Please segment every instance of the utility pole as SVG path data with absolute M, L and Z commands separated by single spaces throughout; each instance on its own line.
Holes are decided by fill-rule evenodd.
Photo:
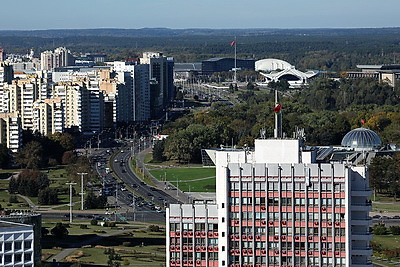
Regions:
M 71 224 L 73 220 L 72 217 L 73 219 L 72 214 L 72 205 L 73 207 L 72 198 L 72 186 L 75 185 L 76 185 L 76 183 L 70 182 L 71 183 L 66 183 L 66 185 L 69 185 L 70 189 L 70 205 L 69 203 L 70 209 L 70 222 Z
M 81 210 L 84 210 L 84 175 L 86 175 L 89 173 L 78 173 L 76 174 L 81 175 L 81 191 L 80 196 L 81 194 Z
M 133 213 L 133 221 L 136 221 L 135 210 L 136 212 L 136 201 L 134 196 L 133 199 L 132 203 Z

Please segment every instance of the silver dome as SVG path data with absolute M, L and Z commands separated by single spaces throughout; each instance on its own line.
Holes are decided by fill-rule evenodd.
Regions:
M 379 136 L 373 131 L 369 129 L 365 128 L 356 128 L 345 135 L 341 142 L 342 146 L 356 149 L 357 150 L 371 150 L 375 148 L 379 148 L 381 146 L 382 142 Z

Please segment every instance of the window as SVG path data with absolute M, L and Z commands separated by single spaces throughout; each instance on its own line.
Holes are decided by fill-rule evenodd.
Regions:
M 170 231 L 180 231 L 180 223 L 171 223 L 170 226 Z M 25 248 L 27 247 L 27 243 L 25 243 Z
M 242 200 L 242 204 L 245 205 L 251 205 L 252 203 L 252 198 L 250 197 L 243 197 Z
M 12 243 L 10 242 L 5 242 L 4 245 L 5 251 L 9 251 L 12 250 Z
M 292 191 L 292 184 L 291 182 L 287 183 L 288 182 L 282 182 L 281 187 L 282 185 L 282 189 L 280 190 L 285 191 Z
M 12 261 L 12 255 L 4 255 L 4 260 L 6 264 L 13 262 Z
M 22 249 L 22 242 L 20 241 L 15 241 L 14 244 L 14 250 L 18 250 Z
M 281 198 L 281 205 L 284 206 L 291 206 L 292 204 L 292 199 L 290 198 Z
M 294 183 L 295 189 L 295 191 L 305 191 L 305 183 L 294 182 L 296 183 Z
M 268 191 L 278 191 L 278 183 L 276 182 L 269 182 L 268 185 Z
M 253 184 L 250 182 L 243 182 L 242 185 L 242 191 L 253 191 Z
M 21 262 L 22 260 L 22 254 L 15 254 L 14 257 L 14 262 Z

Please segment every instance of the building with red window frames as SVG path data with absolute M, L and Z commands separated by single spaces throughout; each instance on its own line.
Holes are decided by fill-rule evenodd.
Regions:
M 216 204 L 172 204 L 167 211 L 167 266 L 227 266 L 231 267 L 330 266 L 372 266 L 370 259 L 372 252 L 370 245 L 371 236 L 369 229 L 371 222 L 369 215 L 371 209 L 369 184 L 367 168 L 363 165 L 355 165 L 347 161 L 326 163 L 317 163 L 315 150 L 306 150 L 301 138 L 286 139 L 278 137 L 271 139 L 255 139 L 255 149 L 219 149 L 210 154 L 216 166 Z

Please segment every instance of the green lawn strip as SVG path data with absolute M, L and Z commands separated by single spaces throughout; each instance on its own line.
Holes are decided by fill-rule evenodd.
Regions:
M 121 263 L 128 262 L 137 266 L 147 266 L 146 263 L 158 263 L 162 264 L 165 263 L 165 248 L 166 247 L 162 248 L 158 246 L 139 247 L 141 246 L 129 247 L 124 247 L 121 246 L 117 247 L 112 247 L 116 250 L 114 251 L 121 256 Z M 85 248 L 78 249 L 84 252 L 84 256 L 79 258 L 79 261 L 82 263 L 103 264 L 108 261 L 108 255 L 104 253 L 106 248 L 98 245 L 97 247 Z M 144 265 L 137 265 L 142 263 Z M 146 250 L 143 249 L 146 248 Z
M 393 249 L 400 248 L 400 236 L 392 235 L 373 235 L 373 237 L 372 241 L 382 245 L 382 248 Z
M 186 192 L 215 192 L 215 186 L 216 182 L 215 177 L 215 168 L 210 168 L 195 167 L 191 168 L 169 168 L 153 170 L 150 171 L 153 176 L 162 181 L 166 175 L 166 180 L 173 184 L 175 186 L 179 186 L 179 189 Z M 176 182 L 177 179 L 180 182 Z
M 389 263 L 387 262 L 374 259 L 372 259 L 372 262 L 378 264 L 382 266 L 389 267 L 398 267 L 398 265 Z
M 92 239 L 98 235 L 106 233 L 115 233 L 112 236 L 96 239 L 92 245 L 77 249 L 77 252 L 71 255 L 79 255 L 75 260 L 84 263 L 104 264 L 108 259 L 108 255 L 104 254 L 105 248 L 114 248 L 116 252 L 122 257 L 121 263 L 125 262 L 136 263 L 159 263 L 161 264 L 165 262 L 165 228 L 160 232 L 149 232 L 146 230 L 149 224 L 142 223 L 124 224 L 119 224 L 115 227 L 103 227 L 90 225 L 89 220 L 85 221 L 72 223 L 62 222 L 68 226 L 69 235 L 64 237 L 56 242 L 53 236 L 44 237 L 43 242 L 43 250 L 47 258 L 59 252 L 55 247 L 60 247 L 65 248 L 72 244 L 76 244 L 88 239 Z M 49 220 L 44 220 L 43 225 L 50 231 L 56 225 Z M 86 229 L 82 229 L 81 225 L 85 225 Z M 78 252 L 83 250 L 83 254 Z M 121 231 L 120 235 L 117 231 Z
M 373 203 L 372 206 L 372 211 L 376 211 L 377 212 L 381 211 L 394 212 L 399 212 L 399 216 L 400 214 L 400 202 L 395 202 L 391 203 Z

